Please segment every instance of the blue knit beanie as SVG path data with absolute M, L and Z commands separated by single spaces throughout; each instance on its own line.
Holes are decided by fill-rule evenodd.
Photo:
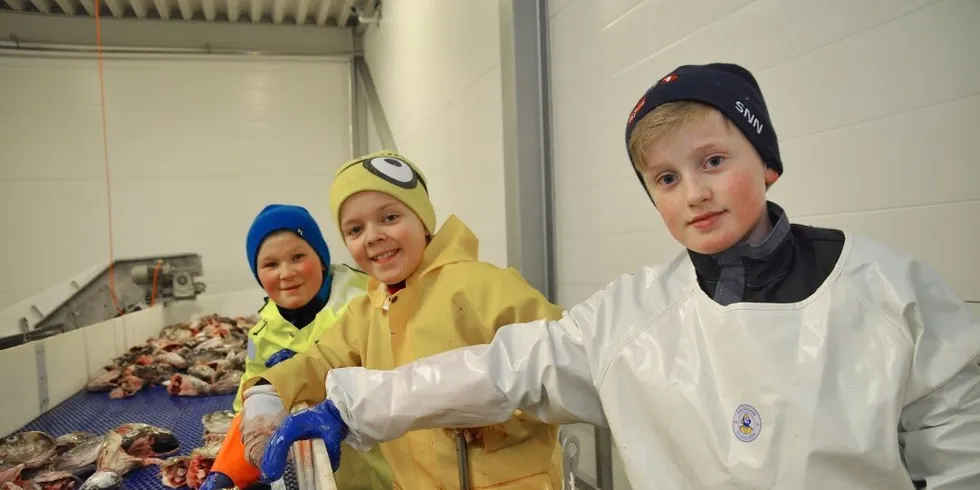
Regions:
M 259 280 L 257 272 L 257 255 L 260 247 L 265 238 L 276 231 L 287 230 L 295 233 L 302 238 L 312 247 L 319 257 L 324 268 L 328 268 L 330 264 L 330 256 L 328 247 L 316 222 L 310 213 L 303 207 L 291 205 L 274 204 L 266 207 L 260 212 L 253 222 L 247 234 L 246 251 L 250 267 L 257 281 Z

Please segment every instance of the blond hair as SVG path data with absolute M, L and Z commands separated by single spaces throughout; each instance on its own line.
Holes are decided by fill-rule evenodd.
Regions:
M 639 120 L 631 134 L 628 147 L 629 153 L 635 168 L 639 171 L 646 165 L 643 158 L 644 148 L 664 137 L 674 135 L 690 122 L 698 117 L 704 116 L 716 111 L 713 107 L 699 102 L 683 100 L 665 103 L 657 107 Z

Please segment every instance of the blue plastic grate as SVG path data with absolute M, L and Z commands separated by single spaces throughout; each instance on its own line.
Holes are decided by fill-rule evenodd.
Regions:
M 131 397 L 122 399 L 110 399 L 107 393 L 90 393 L 81 391 L 32 421 L 19 431 L 44 431 L 56 437 L 74 431 L 90 431 L 99 435 L 126 423 L 143 423 L 171 430 L 177 437 L 181 447 L 175 455 L 188 455 L 203 442 L 202 416 L 215 411 L 231 409 L 234 395 L 226 395 L 199 397 L 181 397 L 170 395 L 164 387 L 157 386 L 142 391 Z M 149 466 L 124 475 L 124 490 L 161 490 L 168 489 L 162 483 L 157 466 Z M 292 489 L 297 488 L 294 472 L 290 466 L 285 476 L 286 487 Z

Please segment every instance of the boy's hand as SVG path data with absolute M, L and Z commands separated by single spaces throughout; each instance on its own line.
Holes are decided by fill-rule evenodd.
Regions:
M 243 405 L 241 430 L 246 461 L 257 467 L 270 437 L 286 416 L 285 408 L 277 393 L 271 385 L 266 384 L 252 387 L 245 391 Z
M 283 349 L 271 355 L 265 364 L 265 367 L 270 368 L 281 362 L 286 360 L 294 356 L 295 352 L 288 349 Z
M 348 432 L 348 428 L 340 416 L 338 411 L 329 399 L 320 404 L 288 416 L 270 437 L 260 466 L 263 482 L 270 483 L 281 478 L 285 471 L 289 449 L 295 441 L 316 438 L 323 439 L 327 448 L 333 471 L 338 471 L 340 460 L 341 444 Z

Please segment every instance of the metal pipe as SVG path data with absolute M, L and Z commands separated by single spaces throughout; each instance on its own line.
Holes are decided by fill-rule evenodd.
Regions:
M 349 98 L 348 102 L 349 106 L 349 116 L 348 120 L 349 126 L 349 159 L 352 160 L 358 156 L 359 149 L 354 149 L 357 145 L 355 141 L 360 135 L 356 134 L 356 122 L 357 114 L 356 73 L 356 69 L 353 58 L 349 63 L 349 73 L 348 82 Z
M 374 125 L 382 147 L 392 151 L 398 151 L 396 143 L 394 139 L 391 127 L 389 125 L 371 74 L 370 68 L 362 56 L 354 56 L 353 61 L 358 71 L 359 79 L 363 85 L 367 104 L 372 113 Z
M 601 490 L 613 490 L 614 483 L 613 477 L 612 438 L 610 429 L 595 427 L 594 431 L 595 439 L 594 443 L 595 449 L 597 487 Z
M 459 477 L 460 483 L 460 490 L 470 490 L 468 459 L 468 445 L 463 431 L 457 431 L 456 433 Z
M 298 52 L 279 52 L 231 49 L 197 48 L 166 48 L 102 46 L 102 57 L 123 58 L 138 56 L 143 59 L 150 57 L 175 57 L 240 58 L 270 58 L 281 59 L 350 62 L 354 55 L 321 55 Z M 16 41 L 0 41 L 0 55 L 85 57 L 97 55 L 98 50 L 96 46 L 40 43 L 28 43 Z

